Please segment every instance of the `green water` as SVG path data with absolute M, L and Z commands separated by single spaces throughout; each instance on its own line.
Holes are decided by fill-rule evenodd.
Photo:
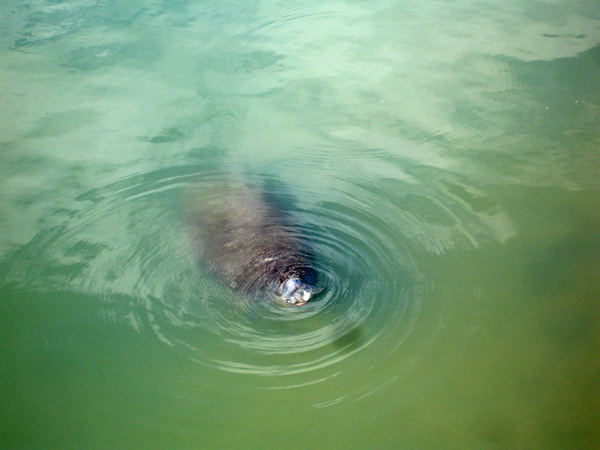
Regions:
M 0 448 L 13 449 L 592 449 L 600 443 L 600 15 L 597 1 L 406 1 L 251 2 L 37 0 L 27 3 L 5 1 L 0 10 Z M 256 181 L 279 202 L 313 250 L 321 291 L 307 306 L 291 309 L 248 299 L 220 284 L 196 264 L 186 217 L 196 191 L 219 195 L 211 181 L 224 175 Z

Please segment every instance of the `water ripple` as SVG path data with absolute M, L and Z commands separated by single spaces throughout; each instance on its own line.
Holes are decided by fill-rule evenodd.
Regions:
M 175 159 L 164 169 L 134 172 L 134 165 L 104 170 L 108 179 L 114 180 L 120 169 L 130 174 L 78 197 L 79 206 L 62 225 L 47 230 L 8 257 L 10 269 L 2 281 L 52 289 L 75 290 L 104 299 L 103 319 L 128 324 L 140 334 L 150 334 L 170 349 L 211 370 L 217 378 L 225 372 L 259 389 L 290 389 L 322 383 L 378 367 L 408 339 L 419 316 L 428 279 L 417 261 L 422 253 L 441 253 L 458 246 L 477 248 L 484 226 L 469 208 L 439 182 L 429 184 L 343 171 L 329 186 L 311 187 L 310 183 L 299 183 L 290 191 L 279 177 L 265 173 L 253 176 L 278 201 L 310 249 L 318 275 L 318 291 L 312 301 L 300 307 L 291 307 L 261 298 L 249 298 L 227 288 L 197 266 L 185 217 L 189 194 L 205 190 L 215 196 L 214 182 L 233 172 L 210 158 L 207 150 L 198 164 L 198 155 Z M 356 398 L 372 392 L 398 374 L 380 374 L 347 396 Z M 361 163 L 369 165 L 369 160 L 384 157 L 383 152 L 362 152 Z M 285 178 L 289 161 L 281 161 L 273 170 Z M 332 165 L 324 154 L 316 159 L 325 167 Z M 418 180 L 422 176 L 414 169 L 408 179 Z M 395 161 L 401 171 L 402 160 Z

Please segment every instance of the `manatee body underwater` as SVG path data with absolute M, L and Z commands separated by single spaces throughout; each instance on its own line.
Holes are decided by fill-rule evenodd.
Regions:
M 316 274 L 305 246 L 299 238 L 299 233 L 276 206 L 268 200 L 260 188 L 239 183 L 218 183 L 208 188 L 204 187 L 193 193 L 189 208 L 189 228 L 198 256 L 198 262 L 232 289 L 248 294 L 256 294 L 280 300 L 287 304 L 298 306 L 307 303 L 315 294 Z

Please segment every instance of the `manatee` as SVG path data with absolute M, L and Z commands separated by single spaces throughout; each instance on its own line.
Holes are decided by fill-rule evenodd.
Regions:
M 276 205 L 268 200 L 263 190 L 252 184 L 232 183 L 216 183 L 210 186 L 196 189 L 192 196 L 189 226 L 200 263 L 224 283 L 234 289 L 249 294 L 256 294 L 278 299 L 290 305 L 303 305 L 315 295 L 316 275 L 306 247 L 300 239 L 298 231 Z

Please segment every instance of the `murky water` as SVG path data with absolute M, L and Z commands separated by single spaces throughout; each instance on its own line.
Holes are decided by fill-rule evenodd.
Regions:
M 59 1 L 6 2 L 0 9 L 0 447 L 13 449 L 150 448 L 466 449 L 590 449 L 600 442 L 600 155 L 600 10 L 596 1 L 329 1 L 325 2 Z M 280 205 L 312 252 L 320 293 L 307 305 L 293 308 L 245 297 L 223 285 L 197 264 L 186 218 L 195 191 L 216 195 L 214 179 L 252 180 Z

